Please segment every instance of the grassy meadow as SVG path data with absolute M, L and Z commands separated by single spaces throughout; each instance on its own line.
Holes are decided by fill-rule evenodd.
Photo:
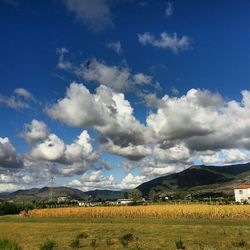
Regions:
M 160 205 L 156 206 L 137 206 L 81 208 L 46 209 L 29 211 L 28 216 L 19 215 L 0 217 L 0 237 L 14 240 L 20 244 L 24 250 L 36 250 L 47 239 L 53 239 L 57 244 L 57 249 L 123 249 L 146 249 L 150 250 L 157 249 L 190 249 L 205 250 L 220 249 L 224 250 L 237 249 L 250 249 L 250 226 L 249 213 L 250 206 L 210 206 L 210 208 L 198 208 L 203 205 Z M 84 235 L 80 239 L 76 248 L 72 242 L 79 235 Z M 168 209 L 174 215 L 171 217 L 169 212 L 167 216 L 163 216 Z M 121 211 L 125 214 L 121 217 Z M 178 245 L 180 241 L 183 243 Z M 158 215 L 156 212 L 158 208 Z

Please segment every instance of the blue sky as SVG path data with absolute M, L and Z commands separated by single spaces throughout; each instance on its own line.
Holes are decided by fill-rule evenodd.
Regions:
M 0 0 L 0 7 L 0 114 L 2 118 L 0 125 L 0 191 L 10 191 L 22 188 L 47 185 L 50 176 L 55 176 L 58 185 L 66 185 L 85 190 L 96 189 L 120 189 L 133 188 L 143 182 L 159 176 L 183 170 L 193 164 L 222 165 L 250 161 L 250 135 L 248 131 L 250 124 L 250 94 L 249 90 L 250 76 L 250 34 L 249 1 L 172 1 L 94 0 L 90 1 L 70 0 L 33 1 L 23 0 Z

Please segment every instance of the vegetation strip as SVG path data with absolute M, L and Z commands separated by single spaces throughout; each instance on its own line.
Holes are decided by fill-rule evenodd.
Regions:
M 195 205 L 164 205 L 132 206 L 110 207 L 80 207 L 66 208 L 36 209 L 21 213 L 21 216 L 31 218 L 48 218 L 52 217 L 83 218 L 151 218 L 174 219 L 181 218 L 220 219 L 250 219 L 250 206 L 246 205 L 207 205 L 199 204 Z

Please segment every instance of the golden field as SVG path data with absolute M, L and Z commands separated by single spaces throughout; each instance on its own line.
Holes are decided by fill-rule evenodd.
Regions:
M 246 219 L 250 219 L 250 205 L 216 205 L 194 204 L 179 204 L 175 205 L 161 205 L 127 206 L 98 207 L 81 207 L 61 208 L 57 208 L 39 209 L 31 210 L 26 213 L 22 213 L 21 216 L 33 218 L 49 218 L 53 217 L 62 218 L 148 218 L 171 219 L 179 219 L 183 218 L 192 219 Z

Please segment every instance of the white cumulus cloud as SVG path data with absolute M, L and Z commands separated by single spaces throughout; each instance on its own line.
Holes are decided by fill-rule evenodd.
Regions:
M 49 133 L 49 130 L 47 126 L 44 122 L 33 119 L 30 124 L 24 124 L 25 130 L 22 134 L 21 132 L 21 137 L 25 139 L 29 144 L 33 144 L 39 141 L 43 140 L 47 138 Z

